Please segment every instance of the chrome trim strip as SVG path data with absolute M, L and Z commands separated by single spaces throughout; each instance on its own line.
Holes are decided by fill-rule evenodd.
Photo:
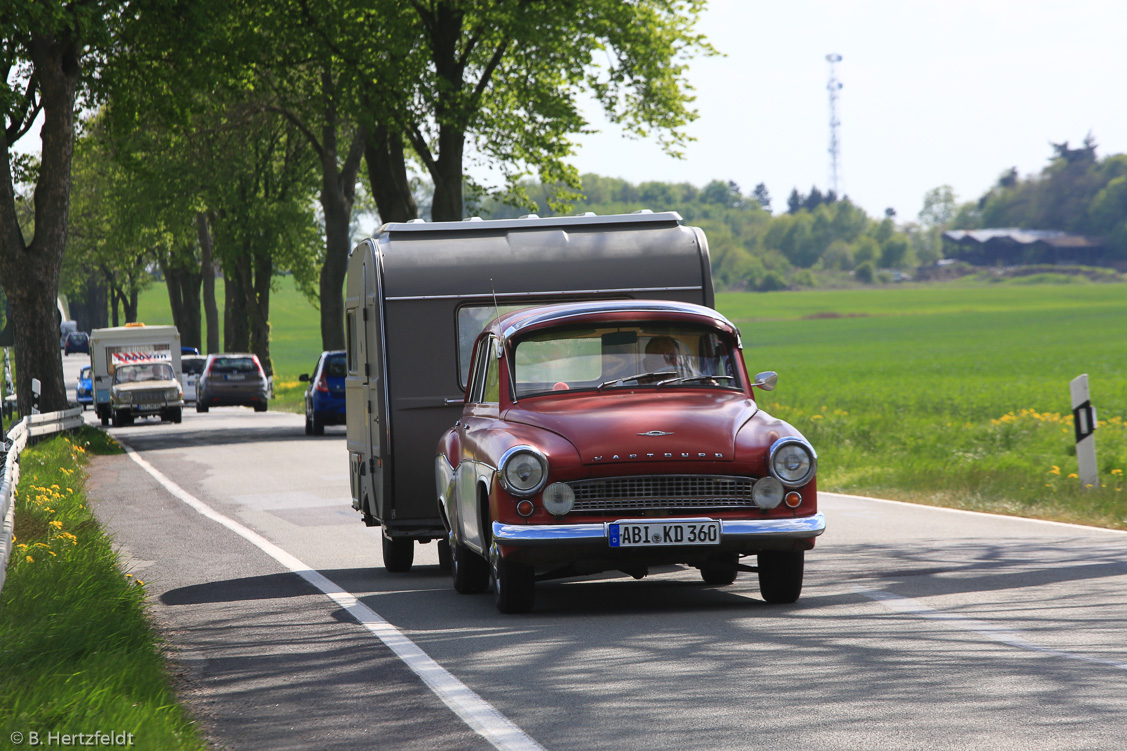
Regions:
M 607 540 L 606 526 L 609 522 L 573 524 L 523 525 L 504 524 L 496 521 L 492 525 L 493 539 L 502 544 L 536 546 Z M 800 539 L 821 535 L 825 530 L 825 519 L 823 514 L 819 513 L 813 516 L 796 518 L 752 520 L 720 520 L 722 525 L 722 540 L 785 539 Z M 687 520 L 675 517 L 663 517 L 652 521 L 669 522 Z
M 455 300 L 469 300 L 482 299 L 486 300 L 501 299 L 521 299 L 551 296 L 598 295 L 629 293 L 682 291 L 702 290 L 702 285 L 688 286 L 654 287 L 642 288 L 622 288 L 575 290 L 559 290 L 512 293 L 484 293 L 449 295 L 423 295 L 386 297 L 385 301 Z

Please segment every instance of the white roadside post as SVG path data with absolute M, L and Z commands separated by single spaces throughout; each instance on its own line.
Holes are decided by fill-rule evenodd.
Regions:
M 41 395 L 41 383 L 39 379 L 32 378 L 31 383 L 32 399 L 31 408 L 31 414 L 36 415 L 41 413 L 39 408 Z
M 1072 411 L 1074 419 L 1079 480 L 1082 487 L 1099 487 L 1094 439 L 1094 432 L 1097 427 L 1096 412 L 1090 401 L 1088 379 L 1087 373 L 1072 379 L 1070 384 Z

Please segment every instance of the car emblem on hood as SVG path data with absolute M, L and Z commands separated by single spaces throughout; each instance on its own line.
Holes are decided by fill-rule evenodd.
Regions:
M 652 437 L 672 435 L 674 434 L 672 432 L 668 432 L 657 430 L 652 430 L 647 432 L 641 433 L 636 434 L 642 436 L 647 436 Z

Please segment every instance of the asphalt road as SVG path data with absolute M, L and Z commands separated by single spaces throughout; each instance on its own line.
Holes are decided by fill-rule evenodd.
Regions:
M 769 606 L 760 601 L 754 576 L 744 574 L 729 588 L 704 585 L 695 570 L 671 569 L 638 581 L 621 576 L 540 584 L 533 614 L 503 617 L 488 596 L 459 596 L 439 569 L 434 545 L 420 546 L 412 572 L 394 576 L 382 570 L 378 529 L 366 529 L 350 507 L 343 428 L 328 428 L 324 437 L 305 437 L 302 416 L 220 407 L 203 416 L 189 410 L 180 426 L 148 422 L 109 431 L 135 453 L 93 460 L 87 493 L 134 575 L 145 580 L 156 617 L 173 645 L 186 697 L 217 743 L 231 749 L 614 749 L 624 751 L 750 749 L 1123 749 L 1127 739 L 1127 534 L 822 493 L 829 529 L 808 556 L 805 593 L 794 606 Z

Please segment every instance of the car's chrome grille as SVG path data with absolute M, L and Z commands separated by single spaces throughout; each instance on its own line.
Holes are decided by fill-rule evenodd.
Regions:
M 150 390 L 146 391 L 140 391 L 134 392 L 134 401 L 137 403 L 159 403 L 164 401 L 164 390 Z
M 592 513 L 655 509 L 699 509 L 756 507 L 752 500 L 753 478 L 732 476 L 698 475 L 656 475 L 611 478 L 577 481 L 568 483 L 576 495 L 572 513 Z

